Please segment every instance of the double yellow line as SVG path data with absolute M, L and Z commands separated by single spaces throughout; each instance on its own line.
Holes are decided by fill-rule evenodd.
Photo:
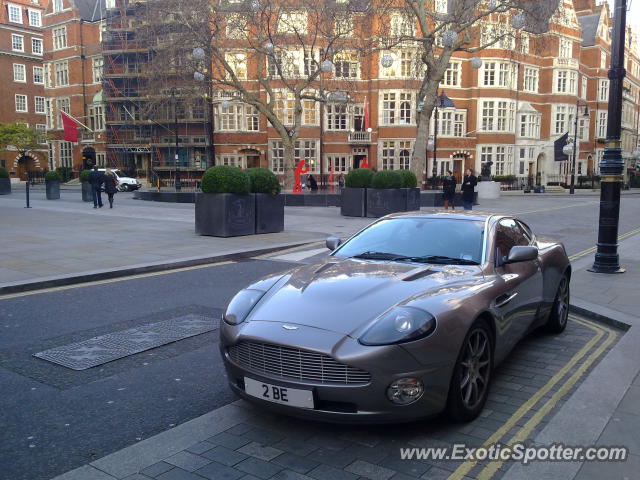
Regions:
M 586 249 L 573 255 L 569 256 L 569 261 L 573 261 L 583 256 L 587 255 L 596 251 L 598 246 L 594 246 Z M 624 234 L 618 236 L 618 242 L 625 239 L 636 234 L 640 233 L 640 228 L 631 231 Z
M 611 344 L 615 341 L 617 334 L 612 330 L 589 321 L 570 316 L 571 320 L 581 324 L 593 330 L 595 334 L 570 360 L 563 368 L 559 371 L 540 389 L 528 400 L 495 432 L 481 446 L 487 448 L 498 442 L 549 392 L 584 358 L 583 362 L 574 372 L 525 424 L 511 438 L 506 441 L 506 445 L 522 442 L 528 438 L 535 428 L 562 398 L 568 394 L 570 390 Z M 449 476 L 447 480 L 462 480 L 477 464 L 477 460 L 467 460 L 461 465 Z M 490 462 L 480 473 L 477 477 L 480 480 L 490 480 L 502 465 L 504 460 Z M 606 337 L 597 348 L 587 355 L 606 335 Z

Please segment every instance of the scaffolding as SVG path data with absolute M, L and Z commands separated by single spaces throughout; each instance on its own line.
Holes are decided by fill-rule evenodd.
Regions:
M 200 87 L 194 85 L 193 76 L 182 63 L 188 56 L 188 46 L 176 39 L 182 27 L 169 16 L 159 13 L 161 1 L 131 0 L 116 0 L 107 11 L 105 28 L 102 41 L 102 51 L 104 59 L 103 86 L 106 111 L 108 165 L 130 171 L 137 170 L 137 175 L 146 176 L 150 181 L 167 180 L 176 168 L 180 168 L 182 177 L 187 181 L 200 177 L 211 161 L 210 121 Z M 180 147 L 176 149 L 176 136 Z

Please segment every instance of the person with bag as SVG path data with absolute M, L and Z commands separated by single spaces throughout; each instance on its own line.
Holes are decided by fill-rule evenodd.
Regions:
M 98 166 L 95 165 L 89 175 L 88 180 L 91 186 L 92 191 L 92 195 L 94 206 L 93 208 L 102 208 L 103 204 L 101 195 L 102 189 L 102 185 L 104 182 L 104 175 L 98 170 Z
M 463 180 L 462 189 L 463 205 L 465 210 L 472 210 L 474 199 L 474 195 L 475 187 L 477 184 L 477 177 L 473 174 L 473 170 L 470 168 L 468 168 L 465 175 Z
M 447 174 L 443 180 L 443 198 L 445 211 L 449 208 L 450 203 L 452 210 L 455 210 L 454 201 L 455 195 L 455 191 L 457 183 L 452 171 L 447 169 Z
M 116 177 L 112 170 L 107 168 L 105 171 L 104 180 L 104 186 L 105 184 L 104 190 L 107 194 L 110 208 L 113 208 L 114 194 L 118 192 L 117 186 L 119 182 Z

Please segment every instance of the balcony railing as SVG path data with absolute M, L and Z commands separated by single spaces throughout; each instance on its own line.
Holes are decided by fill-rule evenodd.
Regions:
M 349 133 L 348 140 L 349 144 L 371 144 L 371 132 L 363 131 L 355 131 Z
M 554 60 L 554 64 L 553 66 L 557 68 L 563 68 L 578 69 L 579 67 L 579 63 L 577 59 L 571 58 L 555 58 Z
M 95 141 L 95 132 L 91 132 L 86 130 L 81 132 L 81 143 L 94 143 Z

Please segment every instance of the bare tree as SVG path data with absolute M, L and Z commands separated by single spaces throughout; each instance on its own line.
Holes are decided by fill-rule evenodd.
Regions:
M 501 43 L 506 39 L 513 36 L 516 30 L 522 30 L 534 34 L 541 34 L 547 31 L 549 21 L 558 8 L 559 0 L 403 0 L 402 8 L 410 25 L 417 24 L 417 33 L 408 32 L 401 36 L 403 40 L 417 45 L 419 58 L 424 66 L 417 97 L 421 105 L 417 115 L 417 135 L 412 158 L 412 169 L 418 178 L 422 178 L 422 172 L 426 170 L 427 145 L 430 119 L 437 102 L 438 89 L 454 53 L 461 52 L 472 54 Z

